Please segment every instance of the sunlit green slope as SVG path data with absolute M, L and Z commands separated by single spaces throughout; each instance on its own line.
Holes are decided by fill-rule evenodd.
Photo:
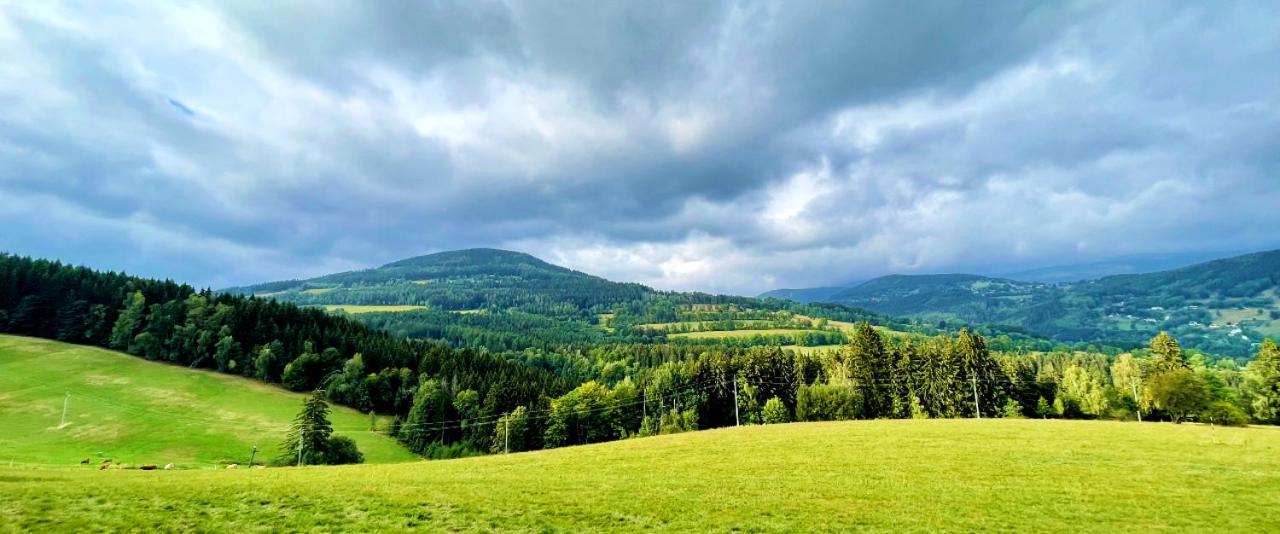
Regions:
M 290 421 L 300 409 L 304 396 L 248 379 L 159 363 L 107 350 L 24 337 L 0 336 L 0 465 L 14 464 L 76 467 L 86 458 L 95 466 L 108 459 L 124 464 L 174 464 L 178 467 L 210 467 L 222 463 L 248 463 L 251 446 L 259 446 L 258 460 L 274 457 Z M 370 416 L 335 405 L 331 418 L 337 433 L 353 437 L 369 463 L 411 461 L 417 458 L 386 436 L 370 431 Z M 62 425 L 63 402 L 67 405 L 66 425 Z

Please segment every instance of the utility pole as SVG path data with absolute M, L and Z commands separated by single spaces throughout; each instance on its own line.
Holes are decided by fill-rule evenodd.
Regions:
M 510 440 L 509 442 L 510 418 L 509 414 L 504 420 L 503 427 L 504 425 L 504 453 L 509 455 L 510 449 L 509 451 Z
M 252 468 L 254 464 L 254 461 L 256 457 L 256 453 L 258 452 L 258 447 L 255 445 L 252 446 L 251 456 L 249 464 L 249 467 Z
M 733 381 L 735 408 L 734 412 L 735 414 L 735 426 L 740 426 L 739 410 L 738 387 L 735 373 Z
M 1136 387 L 1136 380 L 1131 380 L 1131 385 L 1134 398 L 1135 402 L 1135 411 L 1137 415 L 1138 422 L 1142 422 L 1141 411 L 1141 405 L 1140 401 Z
M 69 391 L 64 398 L 64 404 L 61 421 L 59 428 L 65 427 L 67 423 L 66 418 L 68 409 L 69 397 Z
M 980 407 L 978 393 L 976 385 L 976 376 L 970 378 L 972 384 L 974 397 L 976 418 L 981 419 Z
M 300 467 L 303 465 L 303 451 L 305 440 L 305 428 L 300 428 L 299 442 L 298 447 L 298 451 L 297 466 Z

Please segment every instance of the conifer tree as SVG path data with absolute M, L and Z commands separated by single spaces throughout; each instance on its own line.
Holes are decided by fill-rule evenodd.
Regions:
M 327 463 L 328 447 L 333 430 L 328 418 L 329 408 L 322 390 L 316 390 L 305 402 L 302 411 L 296 416 L 286 437 L 282 443 L 280 461 L 285 464 L 296 462 L 301 448 L 303 465 Z
M 1185 355 L 1176 340 L 1166 332 L 1162 331 L 1151 340 L 1149 346 L 1154 373 L 1159 373 L 1182 369 L 1190 369 L 1189 365 Z

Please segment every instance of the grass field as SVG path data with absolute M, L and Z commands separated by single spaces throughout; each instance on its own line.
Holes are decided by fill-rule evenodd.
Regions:
M 353 314 L 381 312 L 403 312 L 427 309 L 425 306 L 409 305 L 324 305 L 325 311 L 336 312 L 342 312 Z
M 668 331 L 680 328 L 705 328 L 709 329 L 715 327 L 717 321 L 677 321 L 679 322 L 656 323 L 651 323 L 636 325 L 636 328 L 654 331 Z M 772 321 L 760 319 L 733 320 L 733 322 L 738 328 L 756 327 L 768 327 Z
M 245 378 L 159 363 L 102 349 L 13 336 L 0 336 L 0 467 L 9 463 L 80 467 L 79 461 L 88 458 L 95 468 L 104 458 L 131 465 L 172 463 L 181 468 L 210 467 L 223 462 L 247 463 L 251 446 L 259 445 L 258 460 L 273 458 L 290 421 L 300 409 L 305 396 Z M 369 432 L 370 416 L 335 406 L 331 418 L 335 428 L 355 439 L 367 462 L 411 462 L 417 458 L 385 435 Z M 60 428 L 64 399 L 68 407 L 67 425 Z
M 811 329 L 744 329 L 742 330 L 720 331 L 689 332 L 669 334 L 668 337 L 673 338 L 707 339 L 730 338 L 747 338 L 752 337 L 758 334 L 766 336 L 776 335 L 777 336 L 789 336 L 802 335 L 816 331 Z
M 786 346 L 785 348 L 802 354 L 813 354 L 836 351 L 844 345 L 836 345 L 801 346 L 797 345 Z
M 1280 522 L 1280 429 L 1077 421 L 984 419 L 980 420 L 893 420 L 799 424 L 722 429 L 536 452 L 390 466 L 363 466 L 172 472 L 0 469 L 0 529 L 19 531 L 147 530 L 224 531 L 514 530 L 529 531 L 847 531 L 851 530 L 1080 532 L 1085 531 L 1178 531 L 1275 532 Z

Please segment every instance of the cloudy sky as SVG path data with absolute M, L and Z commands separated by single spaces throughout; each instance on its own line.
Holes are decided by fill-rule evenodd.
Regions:
M 75 3 L 0 0 L 0 249 L 217 287 L 360 268 L 433 251 L 482 246 L 511 248 L 606 277 L 668 288 L 752 294 L 769 288 L 826 285 L 892 272 L 1000 272 L 1136 253 L 1275 248 L 1280 245 L 1280 7 L 1278 2 L 617 2 L 576 1 L 462 2 L 279 1 Z

